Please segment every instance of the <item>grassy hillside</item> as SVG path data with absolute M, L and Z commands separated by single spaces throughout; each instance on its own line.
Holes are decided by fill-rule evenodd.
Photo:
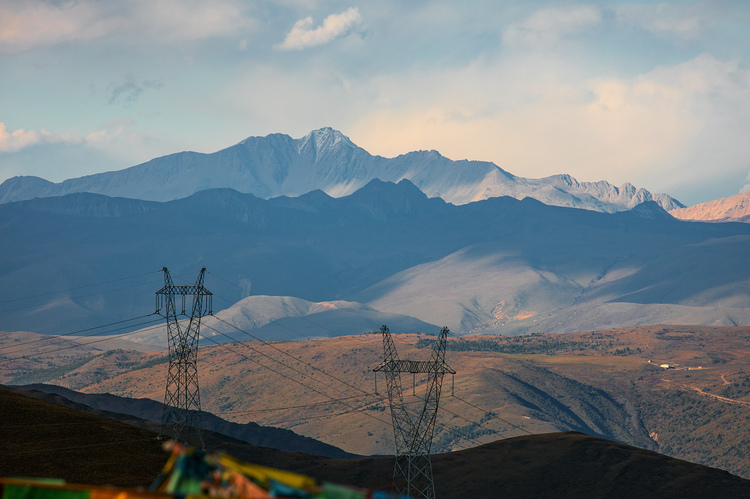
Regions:
M 678 326 L 657 326 L 560 335 L 535 335 L 516 337 L 449 338 L 447 361 L 456 371 L 455 396 L 451 396 L 451 377 L 445 379 L 435 438 L 435 451 L 459 450 L 508 437 L 573 430 L 634 445 L 750 477 L 750 462 L 745 451 L 750 430 L 750 328 L 717 328 Z M 252 422 L 289 429 L 360 455 L 393 453 L 393 439 L 383 377 L 379 379 L 377 395 L 372 370 L 381 360 L 382 347 L 380 336 L 369 335 L 261 345 L 256 342 L 200 349 L 200 379 L 203 408 L 235 423 Z M 108 358 L 131 357 L 133 362 L 109 362 L 101 355 L 51 382 L 90 393 L 103 393 L 162 399 L 167 364 L 153 362 L 163 354 L 122 351 Z M 428 359 L 430 336 L 396 335 L 400 358 Z M 425 385 L 425 378 L 403 375 L 405 402 L 415 409 Z M 22 367 L 6 362 L 0 370 L 4 380 L 14 379 Z M 57 362 L 54 354 L 35 358 L 38 365 Z M 91 353 L 80 349 L 81 358 Z

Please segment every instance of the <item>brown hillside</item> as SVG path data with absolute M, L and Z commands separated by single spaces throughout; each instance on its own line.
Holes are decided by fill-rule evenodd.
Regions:
M 438 498 L 496 497 L 697 497 L 709 494 L 719 497 L 737 497 L 750 495 L 750 482 L 721 471 L 670 458 L 648 451 L 576 433 L 559 433 L 513 438 L 458 452 L 433 456 L 434 470 Z M 154 433 L 3 390 L 0 394 L 0 423 L 4 430 L 0 476 L 30 476 L 63 478 L 71 482 L 125 486 L 148 486 L 166 460 L 166 455 L 159 447 Z M 335 460 L 296 453 L 286 453 L 229 442 L 231 452 L 242 459 L 301 472 L 325 480 L 361 486 L 387 487 L 392 465 L 390 458 L 371 458 L 355 460 Z
M 573 430 L 622 442 L 750 477 L 750 464 L 746 453 L 750 440 L 750 327 L 651 326 L 586 333 L 535 336 L 450 338 L 446 360 L 456 370 L 455 397 L 450 396 L 451 378 L 444 383 L 434 447 L 436 451 L 458 450 L 508 437 Z M 249 421 L 286 428 L 358 454 L 390 454 L 394 444 L 383 378 L 379 379 L 379 395 L 374 395 L 374 377 L 370 369 L 381 361 L 382 343 L 377 334 L 265 345 L 254 343 L 201 349 L 199 362 L 203 408 L 226 419 L 243 423 Z M 27 365 L 0 364 L 0 376 L 7 380 L 23 376 L 34 381 L 45 381 L 90 393 L 107 393 L 160 400 L 163 396 L 166 365 L 161 354 L 120 351 L 95 354 L 85 351 L 61 360 L 53 354 L 33 358 L 42 369 L 27 371 Z M 429 336 L 397 335 L 396 340 L 401 358 L 429 358 Z M 417 401 L 411 394 L 412 377 L 405 375 L 406 402 Z M 424 380 L 417 377 L 416 394 L 424 387 Z

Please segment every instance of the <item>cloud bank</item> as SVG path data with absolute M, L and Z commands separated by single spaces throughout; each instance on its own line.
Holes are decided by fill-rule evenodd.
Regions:
M 476 0 L 470 6 L 446 0 L 407 3 L 397 0 L 352 4 L 335 0 L 127 0 L 0 0 L 0 55 L 3 61 L 2 75 L 2 121 L 0 178 L 12 164 L 13 172 L 45 175 L 51 164 L 57 164 L 56 178 L 66 177 L 127 166 L 181 150 L 216 151 L 254 134 L 285 133 L 297 138 L 321 126 L 336 127 L 373 154 L 393 156 L 420 149 L 435 149 L 450 158 L 488 160 L 520 176 L 539 177 L 565 172 L 583 180 L 628 181 L 653 191 L 665 191 L 690 204 L 746 186 L 750 148 L 746 139 L 750 118 L 750 2 L 665 0 L 542 2 Z M 54 158 L 66 149 L 70 160 L 65 166 Z M 124 111 L 133 122 L 122 122 Z
M 81 137 L 71 133 L 55 134 L 46 129 L 32 130 L 18 129 L 12 132 L 9 132 L 5 123 L 0 122 L 0 152 L 7 153 L 14 153 L 31 146 L 54 143 L 79 144 L 84 141 Z
M 479 159 L 493 161 L 512 173 L 527 177 L 541 177 L 574 170 L 579 180 L 608 180 L 619 185 L 628 181 L 666 192 L 683 182 L 710 182 L 720 180 L 709 172 L 746 172 L 750 145 L 744 137 L 750 117 L 750 71 L 734 61 L 724 61 L 705 54 L 673 66 L 664 66 L 630 78 L 596 78 L 566 73 L 565 68 L 546 58 L 495 65 L 478 63 L 450 72 L 412 73 L 408 79 L 386 78 L 373 83 L 380 89 L 382 106 L 367 113 L 350 129 L 353 140 L 372 152 L 392 156 L 419 148 L 436 150 L 453 159 Z
M 148 37 L 173 42 L 196 40 L 235 33 L 256 26 L 256 21 L 248 15 L 240 2 L 229 0 L 206 2 L 198 0 L 134 0 L 126 2 L 102 0 L 98 1 L 88 0 L 54 2 L 39 0 L 5 0 L 0 5 L 0 53 L 11 53 L 70 42 L 97 39 L 109 36 L 125 36 Z

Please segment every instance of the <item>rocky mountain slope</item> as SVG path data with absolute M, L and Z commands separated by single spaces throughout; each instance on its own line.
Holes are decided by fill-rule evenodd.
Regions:
M 297 196 L 319 189 L 334 197 L 346 196 L 361 188 L 374 179 L 396 182 L 407 178 L 430 197 L 439 197 L 451 203 L 462 204 L 499 196 L 509 196 L 519 199 L 530 197 L 551 205 L 573 207 L 606 212 L 627 210 L 643 202 L 654 200 L 666 210 L 683 207 L 679 202 L 664 194 L 654 194 L 626 183 L 618 188 L 605 181 L 593 182 L 580 182 L 568 175 L 557 175 L 541 179 L 528 179 L 512 175 L 491 163 L 475 161 L 453 161 L 434 151 L 418 151 L 391 158 L 370 155 L 338 131 L 323 127 L 298 140 L 282 134 L 249 138 L 235 145 L 212 154 L 185 152 L 164 156 L 124 170 L 103 173 L 67 180 L 58 185 L 36 177 L 15 177 L 0 184 L 0 203 L 81 192 L 86 192 L 144 200 L 167 201 L 186 197 L 203 190 L 214 188 L 230 188 L 265 199 L 282 195 Z
M 750 191 L 746 191 L 735 195 L 707 202 L 684 208 L 678 208 L 670 210 L 669 213 L 676 218 L 684 220 L 691 220 L 725 222 L 731 222 L 733 221 L 750 223 Z

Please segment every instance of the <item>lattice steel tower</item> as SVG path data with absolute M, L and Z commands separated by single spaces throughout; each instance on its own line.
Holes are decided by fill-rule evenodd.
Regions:
M 156 294 L 156 313 L 162 314 L 166 319 L 169 350 L 169 366 L 166 384 L 161 434 L 166 435 L 170 426 L 174 440 L 203 444 L 201 431 L 202 427 L 200 398 L 198 381 L 197 360 L 200 323 L 203 316 L 212 314 L 212 294 L 203 286 L 205 269 L 201 269 L 200 273 L 194 285 L 175 286 L 167 268 L 163 267 L 164 285 Z M 186 300 L 187 296 L 192 296 L 192 307 L 187 325 L 179 325 L 178 316 L 186 316 Z M 181 306 L 179 314 L 176 304 L 176 296 L 181 297 Z
M 442 328 L 429 361 L 399 360 L 396 348 L 388 328 L 384 324 L 381 328 L 384 348 L 384 361 L 373 370 L 385 374 L 395 436 L 396 456 L 393 478 L 394 486 L 397 492 L 416 498 L 435 499 L 435 492 L 430 454 L 443 378 L 446 373 L 456 374 L 445 362 L 445 341 L 449 331 L 447 327 Z M 421 412 L 410 414 L 404 402 L 400 372 L 412 373 L 428 373 L 428 381 Z

